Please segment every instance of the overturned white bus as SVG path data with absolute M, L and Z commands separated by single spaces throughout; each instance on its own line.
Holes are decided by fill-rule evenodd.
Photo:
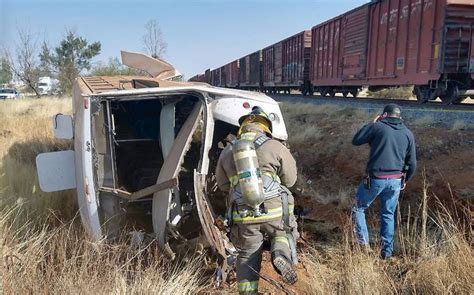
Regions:
M 225 145 L 229 134 L 236 134 L 238 127 L 238 119 L 256 106 L 262 107 L 273 122 L 273 134 L 276 139 L 287 140 L 287 133 L 279 106 L 274 100 L 260 93 L 218 88 L 201 83 L 177 82 L 170 79 L 177 73 L 168 63 L 137 53 L 122 52 L 123 64 L 147 71 L 151 77 L 129 76 L 103 77 L 81 77 L 76 80 L 73 91 L 73 116 L 57 115 L 53 117 L 54 133 L 57 138 L 74 139 L 74 150 L 38 154 L 37 161 L 41 189 L 48 192 L 76 188 L 82 222 L 87 233 L 94 240 L 115 236 L 131 224 L 134 229 L 153 234 L 163 251 L 170 256 L 174 257 L 174 245 L 190 241 L 204 235 L 209 243 L 223 259 L 227 257 L 229 244 L 215 225 L 216 214 L 224 214 L 225 207 L 222 196 L 212 196 L 217 194 L 214 178 L 214 171 L 220 151 Z

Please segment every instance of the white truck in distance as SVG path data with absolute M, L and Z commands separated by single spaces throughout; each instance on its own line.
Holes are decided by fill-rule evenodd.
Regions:
M 40 77 L 38 81 L 38 90 L 40 95 L 55 95 L 59 93 L 59 81 L 56 79 L 49 77 Z

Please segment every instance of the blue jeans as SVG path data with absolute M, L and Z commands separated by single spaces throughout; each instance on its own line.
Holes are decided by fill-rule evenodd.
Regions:
M 371 179 L 371 189 L 365 189 L 363 182 L 358 187 L 356 195 L 356 205 L 353 207 L 352 212 L 353 219 L 355 226 L 355 232 L 359 243 L 363 245 L 369 245 L 369 238 L 365 215 L 365 211 L 378 196 L 380 196 L 380 215 L 381 227 L 380 231 L 382 246 L 381 256 L 384 258 L 392 256 L 395 225 L 395 212 L 398 202 L 401 186 L 401 179 Z

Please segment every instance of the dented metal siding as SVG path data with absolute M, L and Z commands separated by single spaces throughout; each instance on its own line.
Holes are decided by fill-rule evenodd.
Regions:
M 440 73 L 438 67 L 440 55 L 440 37 L 442 36 L 443 18 L 446 0 L 386 0 L 370 6 L 371 21 L 370 28 L 370 44 L 368 70 L 368 76 L 372 84 L 392 84 L 396 85 L 419 84 L 428 84 L 430 80 L 438 80 Z
M 344 44 L 343 21 L 349 17 L 351 17 L 342 15 L 335 18 L 322 24 L 316 26 L 312 28 L 312 44 L 310 62 L 310 79 L 313 85 L 318 86 L 328 86 L 342 84 L 342 74 L 343 52 Z
M 338 45 L 336 40 L 339 38 L 339 32 L 336 26 L 333 30 L 333 37 L 335 42 L 333 49 L 334 55 L 333 62 L 337 64 L 337 57 L 342 49 L 342 80 L 353 79 L 363 79 L 366 75 L 367 46 L 369 17 L 369 6 L 365 5 L 349 14 L 342 19 L 343 29 L 342 28 L 344 42 L 342 46 Z M 333 72 L 337 72 L 337 68 L 332 65 Z

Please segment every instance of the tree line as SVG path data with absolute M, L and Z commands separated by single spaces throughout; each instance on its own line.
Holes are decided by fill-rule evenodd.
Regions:
M 92 63 L 93 58 L 100 54 L 102 46 L 100 41 L 91 42 L 79 35 L 75 30 L 67 29 L 64 37 L 57 45 L 51 46 L 45 41 L 40 43 L 34 33 L 29 29 L 17 29 L 18 41 L 13 48 L 3 48 L 0 54 L 0 86 L 8 84 L 15 78 L 24 83 L 28 90 L 39 96 L 38 81 L 40 77 L 51 77 L 59 80 L 59 91 L 66 94 L 71 92 L 74 80 L 80 75 L 103 76 L 126 75 L 148 75 L 142 71 L 122 65 L 118 58 L 111 58 L 106 62 Z M 145 25 L 142 43 L 146 52 L 153 57 L 160 58 L 166 52 L 167 46 L 158 22 L 150 19 Z

